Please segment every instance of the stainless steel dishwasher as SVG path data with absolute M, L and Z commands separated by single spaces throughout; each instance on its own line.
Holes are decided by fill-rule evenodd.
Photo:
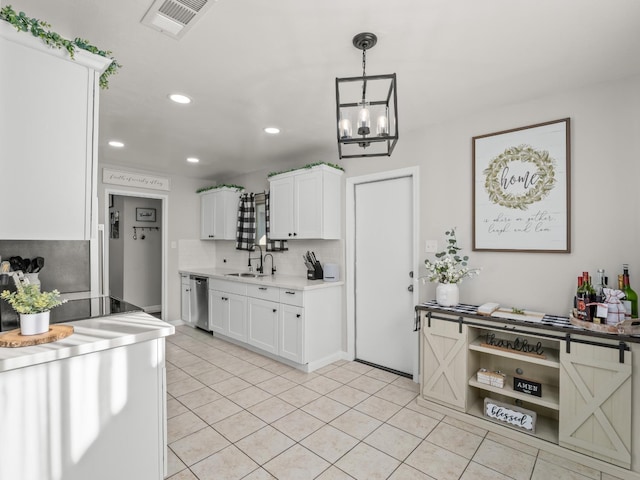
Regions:
M 208 298 L 208 278 L 191 275 L 190 278 L 190 317 L 191 323 L 200 328 L 210 332 L 209 323 Z

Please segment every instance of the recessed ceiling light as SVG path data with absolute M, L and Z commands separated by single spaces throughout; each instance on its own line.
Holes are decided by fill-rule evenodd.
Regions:
M 191 99 L 185 95 L 179 94 L 170 94 L 169 97 L 172 101 L 178 103 L 183 104 L 187 104 L 191 103 Z
M 113 147 L 120 148 L 124 147 L 124 143 L 120 141 L 112 140 L 113 141 L 109 141 L 108 144 Z
M 280 133 L 280 129 L 276 127 L 268 127 L 264 128 L 264 131 L 269 134 L 276 134 Z
M 194 163 L 199 163 L 200 160 L 197 158 L 193 157 L 189 157 L 188 159 L 187 157 L 187 162 Z

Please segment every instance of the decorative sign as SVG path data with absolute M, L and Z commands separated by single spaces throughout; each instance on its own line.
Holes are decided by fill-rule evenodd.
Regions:
M 538 397 L 542 397 L 542 384 L 537 382 L 522 378 L 514 377 L 514 382 L 513 386 L 514 390 L 520 392 Z
M 124 171 L 119 171 L 103 168 L 103 183 L 113 184 L 126 186 L 168 191 L 170 188 L 169 178 L 160 177 Z
M 156 208 L 136 208 L 136 221 L 143 222 L 156 222 Z
M 512 340 L 496 338 L 495 334 L 491 332 L 486 332 L 486 341 L 480 345 L 486 347 L 512 351 L 539 358 L 546 359 L 541 342 L 537 342 L 536 344 L 530 344 L 526 338 L 522 339 L 518 337 Z
M 492 251 L 570 252 L 570 213 L 569 209 L 570 187 L 570 158 L 569 127 L 570 119 L 565 119 L 479 136 L 473 138 L 473 250 Z
M 537 416 L 536 412 L 531 411 L 523 408 L 501 403 L 489 398 L 484 398 L 484 415 L 495 420 L 535 434 L 535 425 Z

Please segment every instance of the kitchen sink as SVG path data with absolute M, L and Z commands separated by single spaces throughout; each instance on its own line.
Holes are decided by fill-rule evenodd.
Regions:
M 262 277 L 267 275 L 265 274 L 256 273 L 248 272 L 239 272 L 235 273 L 230 273 L 225 275 L 228 276 L 233 276 L 243 278 L 257 278 Z

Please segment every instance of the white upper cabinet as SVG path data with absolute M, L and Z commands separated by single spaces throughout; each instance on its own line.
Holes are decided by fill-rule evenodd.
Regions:
M 63 50 L 50 48 L 29 33 L 17 32 L 8 22 L 0 21 L 0 103 L 2 112 L 0 116 L 0 169 L 4 181 L 0 193 L 0 239 L 59 240 L 89 240 L 94 230 L 92 211 L 97 208 L 97 157 L 99 76 L 112 60 L 77 49 L 74 60 Z
M 221 188 L 203 192 L 201 194 L 201 239 L 206 240 L 234 240 L 236 237 L 236 228 L 239 199 L 241 192 L 233 188 L 221 187 Z
M 277 175 L 270 178 L 270 239 L 341 239 L 341 171 L 324 165 L 319 165 L 309 169 L 302 169 Z

